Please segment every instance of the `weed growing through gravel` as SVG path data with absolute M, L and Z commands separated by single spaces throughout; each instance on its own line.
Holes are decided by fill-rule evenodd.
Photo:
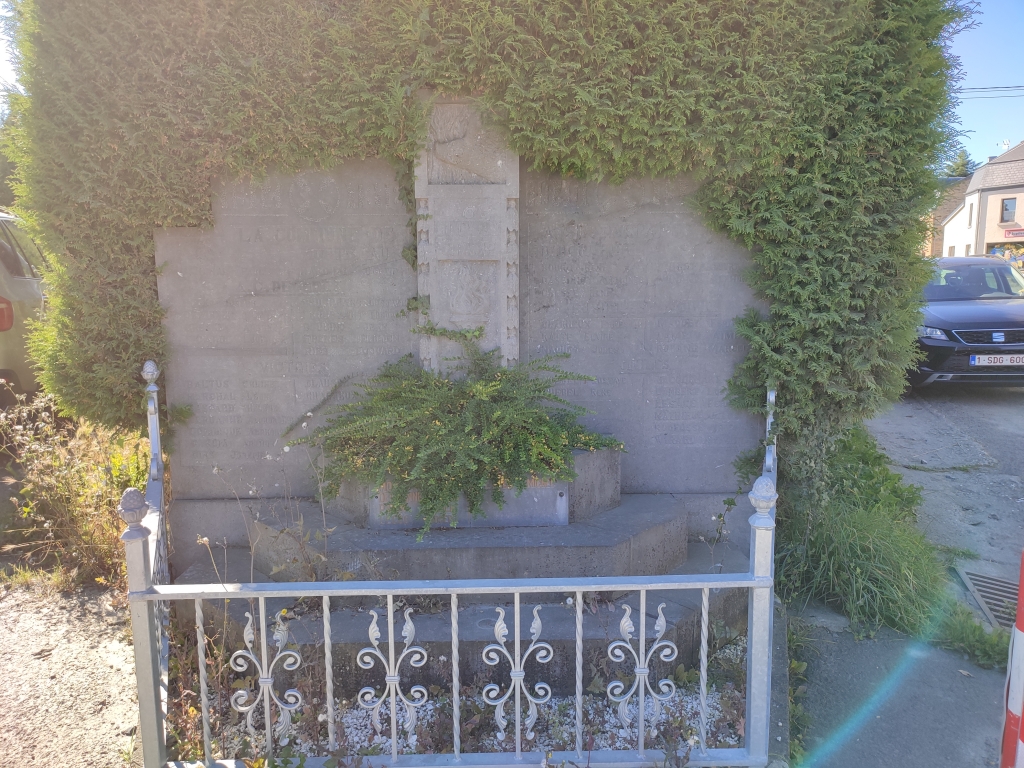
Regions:
M 166 722 L 168 755 L 170 759 L 187 760 L 201 760 L 204 754 L 201 704 L 198 693 L 199 681 L 197 654 L 197 639 L 194 631 L 185 631 L 184 622 L 179 623 L 176 603 L 172 605 L 172 616 L 169 627 L 169 642 L 168 709 Z M 211 717 L 214 735 L 221 730 L 221 718 L 231 710 L 227 702 L 230 696 L 230 684 L 226 650 L 221 639 L 224 633 L 206 642 L 208 693 L 212 702 Z
M 803 758 L 806 752 L 804 743 L 807 731 L 810 725 L 810 715 L 802 705 L 807 689 L 807 678 L 806 673 L 808 665 L 806 658 L 807 651 L 813 648 L 806 624 L 796 617 L 789 619 L 787 625 L 787 646 L 790 663 L 789 674 L 789 730 L 790 760 L 797 765 Z

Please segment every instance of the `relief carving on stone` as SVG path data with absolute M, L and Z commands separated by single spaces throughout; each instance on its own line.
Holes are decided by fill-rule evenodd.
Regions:
M 445 265 L 445 286 L 448 292 L 450 315 L 452 321 L 461 324 L 485 325 L 493 312 L 494 278 L 493 262 L 450 262 Z

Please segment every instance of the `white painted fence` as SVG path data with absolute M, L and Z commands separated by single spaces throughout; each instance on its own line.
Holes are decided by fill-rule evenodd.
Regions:
M 763 472 L 749 495 L 756 512 L 750 519 L 750 567 L 748 573 L 557 579 L 345 582 L 167 585 L 163 509 L 163 466 L 161 461 L 154 364 L 146 363 L 152 460 L 146 496 L 130 489 L 122 499 L 121 512 L 129 526 L 121 538 L 125 540 L 145 767 L 152 768 L 166 764 L 165 729 L 167 682 L 167 601 L 194 601 L 200 681 L 199 700 L 203 719 L 205 764 L 243 766 L 239 761 L 213 761 L 206 669 L 208 641 L 204 626 L 203 601 L 250 599 L 257 608 L 244 633 L 245 647 L 233 652 L 230 663 L 235 672 L 255 674 L 254 690 L 239 689 L 230 700 L 251 729 L 263 731 L 268 759 L 291 727 L 291 714 L 306 703 L 298 690 L 280 691 L 280 675 L 301 665 L 300 653 L 290 645 L 287 621 L 268 615 L 266 601 L 271 598 L 319 598 L 323 605 L 322 652 L 326 690 L 320 713 L 327 723 L 329 749 L 337 747 L 330 598 L 374 597 L 386 601 L 386 611 L 367 613 L 366 646 L 356 654 L 359 667 L 379 676 L 380 691 L 369 685 L 357 694 L 358 705 L 369 711 L 376 732 L 390 735 L 391 754 L 377 759 L 399 766 L 585 765 L 605 768 L 677 763 L 693 766 L 763 766 L 767 764 L 771 677 L 776 463 L 775 446 L 769 441 Z M 405 609 L 401 639 L 395 635 L 395 599 L 410 596 L 443 596 L 450 604 L 451 644 L 452 753 L 442 754 L 399 754 L 399 727 L 412 734 L 417 711 L 431 695 L 422 685 L 407 685 L 409 672 L 425 665 L 429 652 L 416 642 L 413 609 Z M 709 598 L 713 589 L 748 589 L 747 685 L 744 743 L 742 747 L 717 748 L 708 744 L 708 708 Z M 652 664 L 673 662 L 679 650 L 665 635 L 667 623 L 660 604 L 653 627 L 649 627 L 649 595 L 682 590 L 701 593 L 698 738 L 673 756 L 649 747 L 661 707 L 676 691 L 672 678 L 653 679 Z M 541 680 L 527 682 L 526 660 L 548 664 L 557 652 L 545 639 L 540 607 L 534 609 L 527 644 L 520 610 L 524 596 L 567 592 L 575 609 L 574 673 L 575 749 L 546 754 L 528 749 L 539 706 L 551 699 L 551 687 Z M 483 699 L 493 709 L 498 730 L 513 736 L 515 751 L 482 753 L 463 752 L 460 716 L 460 598 L 490 596 L 513 603 L 506 621 L 506 609 L 498 607 L 493 640 L 482 651 L 487 665 L 508 664 L 508 678 L 483 687 Z M 616 638 L 604 648 L 611 662 L 631 664 L 632 678 L 612 680 L 604 691 L 633 742 L 629 749 L 589 750 L 584 738 L 584 592 L 635 593 L 640 607 L 634 618 L 628 599 L 623 605 Z M 769 392 L 769 413 L 766 437 L 770 438 L 774 392 Z M 307 758 L 302 765 L 324 766 L 328 758 Z M 512 701 L 511 723 L 504 708 Z

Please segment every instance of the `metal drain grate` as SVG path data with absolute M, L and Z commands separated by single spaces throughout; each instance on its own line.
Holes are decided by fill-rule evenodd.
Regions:
M 957 572 L 979 604 L 991 623 L 1009 629 L 1014 625 L 1018 595 L 1018 585 L 1007 580 L 982 574 L 970 572 L 957 567 Z

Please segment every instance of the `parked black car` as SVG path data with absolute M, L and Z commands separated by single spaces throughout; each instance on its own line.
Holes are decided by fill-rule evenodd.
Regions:
M 978 257 L 950 257 L 937 259 L 935 275 L 925 289 L 922 325 L 918 329 L 918 342 L 927 357 L 909 377 L 912 386 L 924 386 L 942 382 L 1024 387 L 1024 276 L 1003 259 Z

